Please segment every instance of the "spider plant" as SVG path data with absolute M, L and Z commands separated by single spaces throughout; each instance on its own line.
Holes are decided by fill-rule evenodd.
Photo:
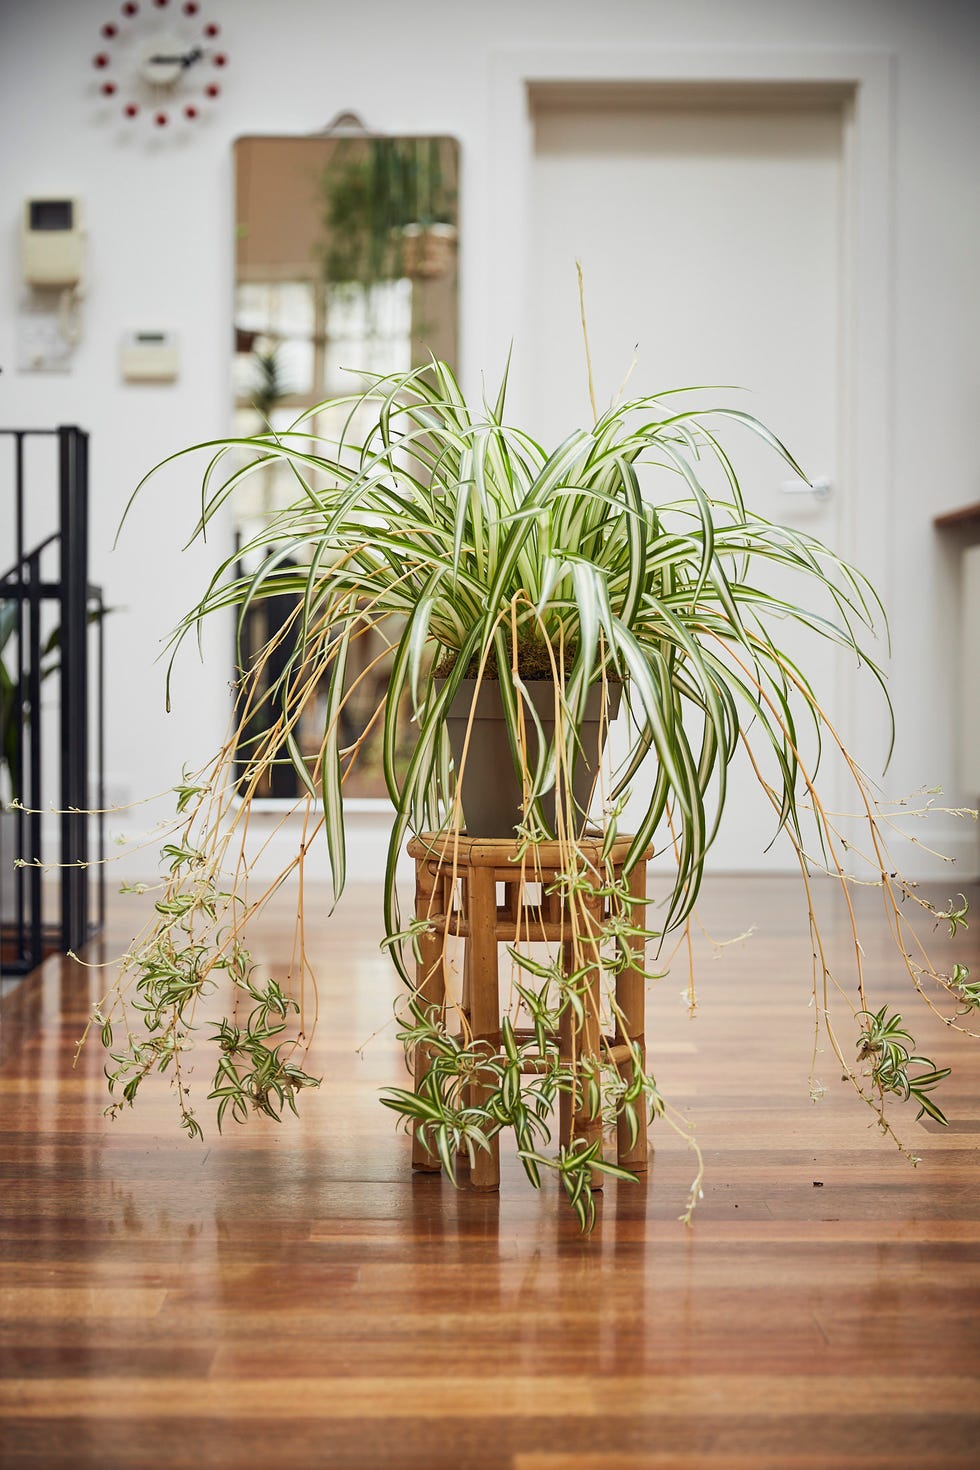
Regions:
M 296 476 L 298 498 L 225 563 L 175 634 L 175 646 L 213 614 L 235 608 L 240 626 L 256 598 L 295 598 L 290 654 L 273 693 L 279 719 L 255 761 L 291 760 L 304 786 L 319 799 L 337 896 L 346 879 L 342 781 L 353 752 L 340 748 L 338 731 L 350 642 L 369 625 L 389 636 L 396 652 L 387 693 L 376 714 L 384 723 L 385 780 L 396 810 L 386 881 L 386 913 L 396 917 L 395 862 L 408 832 L 443 826 L 456 807 L 444 718 L 464 678 L 497 681 L 511 750 L 519 766 L 527 726 L 538 718 L 526 691 L 531 679 L 552 678 L 562 731 L 532 771 L 525 822 L 531 836 L 545 836 L 540 800 L 573 765 L 579 723 L 592 686 L 623 681 L 630 734 L 627 754 L 608 791 L 611 805 L 648 774 L 632 850 L 641 852 L 674 813 L 678 868 L 665 928 L 683 921 L 692 906 L 725 803 L 727 768 L 749 721 L 777 759 L 777 818 L 801 839 L 799 759 L 801 714 L 819 731 L 824 718 L 807 684 L 768 627 L 793 621 L 856 654 L 879 683 L 881 675 L 859 640 L 882 612 L 866 579 L 814 539 L 751 514 L 716 426 L 727 419 L 757 435 L 802 475 L 789 452 L 761 422 L 736 409 L 679 406 L 673 391 L 620 404 L 549 451 L 503 420 L 504 387 L 493 406 L 471 411 L 449 367 L 439 364 L 372 382 L 367 389 L 331 404 L 346 417 L 334 442 L 320 440 L 302 417 L 290 431 L 217 442 L 204 478 L 199 536 L 245 479 L 277 459 Z M 328 714 L 321 749 L 313 765 L 301 755 L 293 733 L 304 702 L 325 685 Z M 774 564 L 792 570 L 809 589 L 809 601 L 797 605 L 765 589 L 766 572 Z M 413 754 L 404 769 L 396 762 L 398 713 L 407 700 L 418 724 Z M 722 467 L 729 494 L 708 498 L 701 463 L 708 454 Z M 370 430 L 354 441 L 349 427 L 367 404 L 374 410 Z M 821 613 L 816 594 L 827 596 L 837 618 Z M 673 494 L 665 501 L 654 489 L 657 476 Z M 259 564 L 248 576 L 234 574 L 250 558 Z
M 233 829 L 244 832 L 249 805 L 270 765 L 288 760 L 302 783 L 307 812 L 292 868 L 301 874 L 306 847 L 322 827 L 338 898 L 345 883 L 344 782 L 364 737 L 345 747 L 341 738 L 351 645 L 374 628 L 393 651 L 390 681 L 370 724 L 383 723 L 384 777 L 395 810 L 384 885 L 385 940 L 410 990 L 404 1041 L 437 1057 L 423 1094 L 394 1090 L 384 1099 L 423 1130 L 444 1162 L 511 1125 L 528 1175 L 536 1183 L 548 1108 L 562 1091 L 586 1090 L 596 1111 L 612 1097 L 613 1112 L 669 1113 L 641 1057 L 631 1085 L 572 1075 L 548 1049 L 547 1032 L 578 998 L 554 964 L 515 954 L 520 1002 L 537 1027 L 542 1074 L 526 1097 L 515 1080 L 523 1055 L 475 1059 L 466 1039 L 450 1038 L 446 1018 L 420 1007 L 411 961 L 426 916 L 405 923 L 399 911 L 395 864 L 409 835 L 460 831 L 462 777 L 470 747 L 450 753 L 446 717 L 464 689 L 471 723 L 480 689 L 493 682 L 523 800 L 512 827 L 523 852 L 546 836 L 566 844 L 568 887 L 594 898 L 608 878 L 576 862 L 576 838 L 587 814 L 572 788 L 586 706 L 598 690 L 607 722 L 612 687 L 622 688 L 622 734 L 615 768 L 605 769 L 598 798 L 605 832 L 616 835 L 629 793 L 632 835 L 623 879 L 648 848 L 674 854 L 669 897 L 655 923 L 616 892 L 604 936 L 615 954 L 632 937 L 658 946 L 688 922 L 726 803 L 728 769 L 740 744 L 747 746 L 763 799 L 798 856 L 805 886 L 815 864 L 846 883 L 842 837 L 820 799 L 817 766 L 823 744 L 839 751 L 866 822 L 869 871 L 889 907 L 898 949 L 920 995 L 927 975 L 962 1002 L 965 970 L 958 966 L 956 987 L 916 949 L 899 904 L 910 893 L 886 853 L 879 808 L 784 637 L 789 625 L 852 654 L 883 691 L 882 674 L 865 646 L 885 620 L 876 594 L 860 573 L 811 536 L 773 524 L 750 510 L 723 438 L 727 427 L 750 433 L 802 476 L 790 452 L 761 421 L 732 407 L 695 404 L 705 392 L 671 390 L 619 403 L 551 449 L 505 420 L 505 380 L 494 402 L 468 403 L 448 366 L 436 362 L 407 374 L 367 378 L 365 388 L 300 416 L 290 431 L 216 441 L 178 452 L 206 456 L 196 537 L 202 537 L 245 481 L 277 462 L 293 475 L 297 494 L 234 559 L 224 560 L 173 636 L 174 651 L 208 619 L 234 609 L 241 627 L 256 599 L 292 599 L 293 613 L 243 679 L 239 711 L 243 728 L 263 703 L 266 729 L 250 740 L 244 774 L 231 778 L 231 741 L 204 776 L 181 786 L 182 841 L 169 849 L 169 878 L 150 945 L 129 954 L 125 976 L 96 1014 L 102 1025 L 135 983 L 160 1051 L 117 1057 L 119 1082 L 180 1060 L 198 994 L 222 968 L 270 1014 L 249 976 L 243 929 L 263 903 L 242 898 L 244 858 L 230 883 L 219 875 Z M 924 1097 L 883 1064 L 880 1018 L 866 995 L 856 930 L 854 1000 L 837 987 L 815 928 L 813 992 L 844 1073 L 887 1131 L 885 1092 Z M 574 1138 L 553 1163 L 584 1225 L 591 1221 L 598 1157 Z M 251 1074 L 229 1064 L 227 1021 L 217 1035 L 224 1050 L 213 1096 L 236 1117 L 247 1111 L 264 1032 L 253 1035 Z M 859 1034 L 858 1065 L 850 1061 L 829 1022 L 830 1001 L 843 996 Z M 475 1066 L 484 1068 L 497 1101 L 474 1113 L 465 1086 Z M 283 1065 L 276 1074 L 276 1111 L 312 1079 Z M 320 708 L 320 744 L 312 760 L 299 749 L 298 725 Z M 546 678 L 554 720 L 546 726 L 530 686 Z M 399 742 L 401 710 L 414 720 L 414 744 L 406 757 Z M 282 671 L 271 685 L 260 676 L 273 648 Z M 903 1056 L 932 1068 L 903 1031 Z M 197 1129 L 177 1080 L 186 1127 Z

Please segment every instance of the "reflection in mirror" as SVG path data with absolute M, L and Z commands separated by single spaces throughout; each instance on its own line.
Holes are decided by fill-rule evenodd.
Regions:
M 323 401 L 362 387 L 358 372 L 402 372 L 435 356 L 455 366 L 457 354 L 458 143 L 447 137 L 356 136 L 244 137 L 235 142 L 236 244 L 233 380 L 236 436 L 290 428 L 299 418 L 311 436 L 336 437 L 343 423 L 343 410 L 315 410 Z M 255 542 L 280 507 L 294 499 L 298 484 L 286 468 L 270 465 L 242 483 L 235 503 L 239 543 Z M 381 634 L 372 630 L 356 641 L 360 653 L 348 681 L 362 680 L 345 711 L 344 744 L 354 744 L 384 691 L 388 673 Z M 242 630 L 242 666 L 290 621 L 295 605 L 281 596 L 251 607 Z M 369 732 L 344 790 L 348 796 L 384 796 L 378 743 Z M 262 796 L 292 798 L 299 794 L 298 777 L 285 757 Z M 312 767 L 324 735 L 315 718 L 297 736 Z M 268 703 L 253 718 L 241 754 L 244 767 L 248 741 L 259 739 L 268 722 Z M 278 647 L 284 665 L 290 651 L 287 634 Z M 275 659 L 267 671 L 270 684 L 275 678 Z M 405 745 L 412 743 L 406 720 Z

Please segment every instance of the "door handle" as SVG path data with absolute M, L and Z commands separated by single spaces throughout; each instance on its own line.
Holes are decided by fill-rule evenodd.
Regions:
M 817 477 L 810 483 L 800 479 L 788 480 L 781 483 L 779 487 L 781 493 L 791 495 L 802 495 L 811 496 L 820 501 L 825 501 L 831 496 L 834 487 L 832 481 L 828 476 Z

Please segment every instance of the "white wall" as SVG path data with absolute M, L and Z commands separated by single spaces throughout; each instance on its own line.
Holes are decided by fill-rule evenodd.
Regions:
M 894 699 L 902 731 L 888 784 L 895 792 L 941 781 L 956 802 L 977 794 L 957 790 L 955 762 L 956 560 L 941 549 L 930 527 L 933 513 L 980 497 L 976 443 L 980 327 L 976 243 L 980 233 L 976 156 L 980 127 L 980 22 L 973 0 L 700 0 L 496 0 L 492 6 L 433 0 L 411 6 L 372 0 L 351 7 L 308 0 L 214 0 L 205 7 L 222 25 L 230 60 L 221 107 L 187 140 L 140 131 L 125 138 L 101 116 L 90 58 L 99 47 L 98 29 L 118 8 L 108 0 L 4 0 L 0 10 L 0 423 L 16 426 L 77 422 L 92 432 L 92 572 L 119 611 L 110 622 L 108 773 L 116 795 L 146 795 L 170 787 L 182 763 L 206 756 L 225 727 L 228 672 L 223 638 L 206 670 L 183 658 L 172 714 L 164 715 L 162 669 L 154 660 L 163 638 L 201 585 L 208 559 L 178 551 L 193 519 L 197 484 L 175 473 L 145 494 L 115 551 L 110 547 L 122 509 L 138 478 L 168 451 L 223 432 L 228 424 L 232 256 L 231 141 L 242 132 L 313 132 L 343 108 L 353 108 L 380 131 L 453 133 L 462 142 L 462 367 L 470 386 L 499 371 L 502 336 L 521 338 L 522 322 L 504 322 L 486 290 L 495 244 L 508 221 L 490 217 L 487 188 L 497 135 L 490 66 L 498 48 L 676 46 L 872 49 L 895 58 L 892 443 L 892 514 L 880 534 L 890 539 Z M 49 191 L 74 194 L 83 199 L 91 244 L 84 336 L 70 375 L 25 375 L 15 371 L 15 314 L 20 294 L 17 232 L 22 197 Z M 159 326 L 176 329 L 183 345 L 181 379 L 172 386 L 124 386 L 116 353 L 124 329 Z M 971 864 L 975 840 L 950 833 L 966 863 Z

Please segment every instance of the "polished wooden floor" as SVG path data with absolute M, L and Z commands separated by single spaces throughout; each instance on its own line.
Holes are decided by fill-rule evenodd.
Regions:
M 320 1034 L 312 1061 L 324 1085 L 305 1097 L 301 1122 L 256 1123 L 192 1144 L 178 1132 L 165 1082 L 114 1124 L 104 1120 L 99 1047 L 72 1072 L 72 1051 L 98 981 L 59 959 L 2 1000 L 0 1043 L 0 1465 L 12 1467 L 242 1467 L 416 1467 L 420 1470 L 768 1470 L 977 1466 L 980 1461 L 980 1049 L 921 1014 L 915 1027 L 922 1049 L 956 1068 L 941 1094 L 952 1124 L 945 1132 L 902 1115 L 904 1137 L 923 1161 L 913 1169 L 842 1086 L 827 1055 L 817 1072 L 829 1091 L 818 1105 L 809 1101 L 809 947 L 797 888 L 791 881 L 715 879 L 700 912 L 719 936 L 757 924 L 756 934 L 715 958 L 700 939 L 699 1016 L 686 1018 L 679 968 L 650 997 L 652 1057 L 661 1087 L 695 1120 L 708 1171 L 693 1230 L 677 1222 L 693 1170 L 690 1155 L 658 1125 L 648 1182 L 607 1187 L 595 1235 L 583 1239 L 553 1184 L 535 1195 L 508 1157 L 499 1197 L 454 1190 L 439 1177 L 411 1175 L 409 1143 L 375 1097 L 379 1085 L 403 1079 L 400 1049 L 388 1024 L 396 985 L 378 949 L 377 893 L 357 890 L 311 936 L 321 987 Z M 914 1014 L 875 918 L 865 927 L 866 960 L 881 997 Z M 134 913 L 119 899 L 92 959 L 128 939 Z M 271 962 L 286 959 L 285 931 L 272 924 L 255 950 Z M 980 925 L 957 941 L 956 958 L 979 964 Z M 843 923 L 828 899 L 830 943 L 843 946 Z

